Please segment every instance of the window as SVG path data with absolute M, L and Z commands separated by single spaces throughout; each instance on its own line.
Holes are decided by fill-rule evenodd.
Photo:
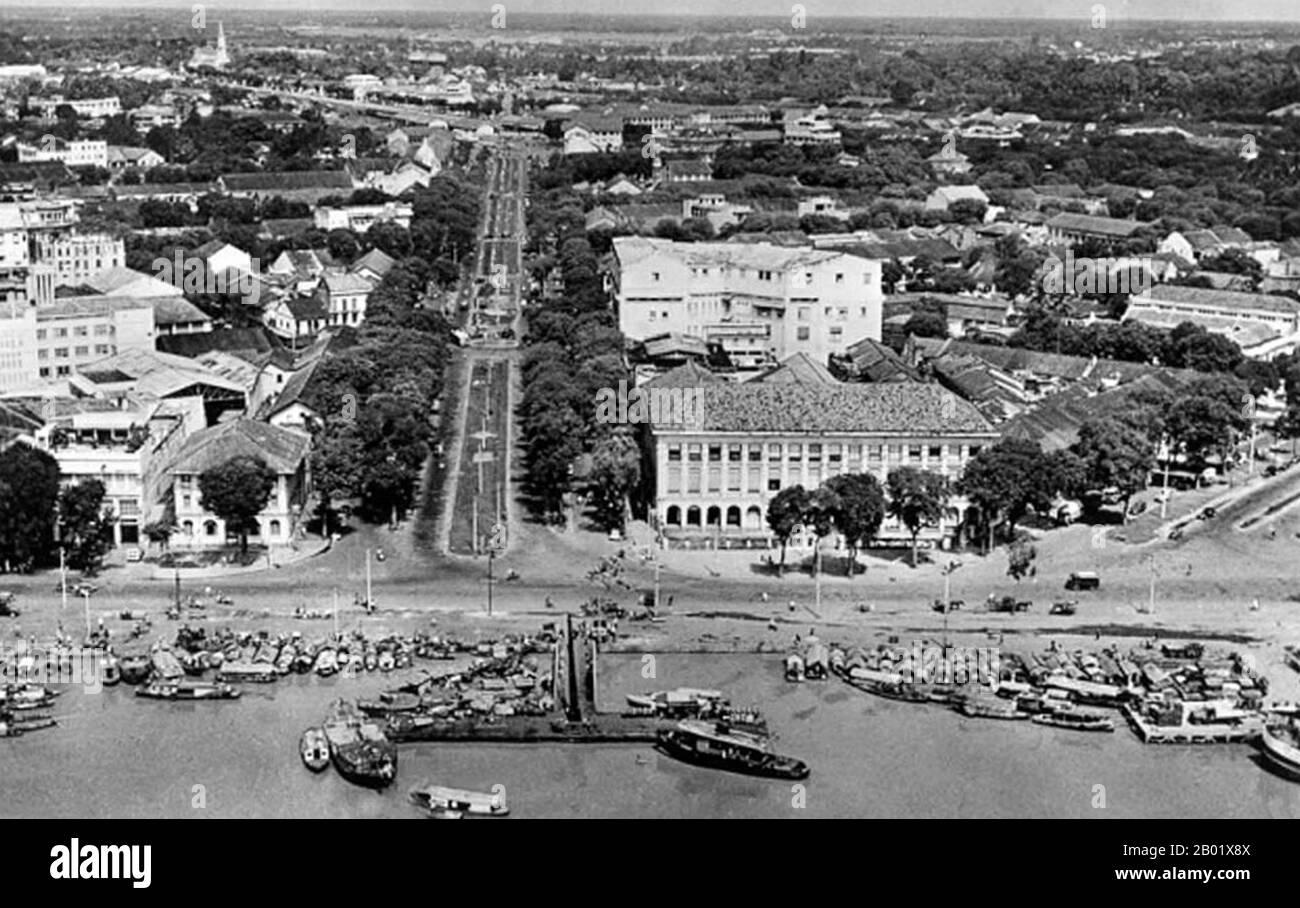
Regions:
M 842 446 L 837 444 L 828 446 L 828 462 L 833 466 L 838 468 L 842 462 Z
M 38 352 L 38 360 L 43 361 L 48 359 L 48 350 L 44 349 L 40 349 Z
M 835 275 L 834 282 L 837 284 L 843 284 L 845 277 L 843 273 L 836 273 Z
M 748 449 L 748 461 L 752 463 L 761 462 L 762 450 L 760 445 L 750 445 Z
M 89 348 L 86 346 L 77 346 L 74 351 L 76 356 L 81 357 L 87 356 L 89 352 Z
M 95 345 L 95 353 L 99 355 L 107 355 L 110 353 L 110 349 L 108 345 L 102 344 L 98 345 Z
M 206 536 L 212 537 L 217 535 L 217 526 L 215 521 L 209 520 L 204 522 L 204 532 Z
M 77 337 L 84 337 L 88 336 L 88 326 L 76 326 L 74 329 L 74 335 Z
M 669 462 L 680 462 L 682 452 L 681 445 L 669 445 L 667 453 L 667 458 Z
M 701 461 L 702 457 L 702 450 L 700 444 L 688 444 L 688 461 L 697 463 Z
M 45 340 L 47 336 L 47 329 L 37 329 L 36 336 L 37 340 Z
M 779 478 L 770 478 L 768 481 L 768 491 L 773 492 L 779 491 L 781 487 L 781 482 Z
M 43 367 L 39 369 L 39 373 L 40 377 L 45 378 L 50 377 L 50 367 Z
M 58 328 L 55 332 L 56 338 L 66 338 L 68 335 L 68 328 Z
M 928 457 L 933 460 L 941 459 L 942 455 L 942 446 L 936 445 L 930 445 L 928 451 Z
M 782 454 L 782 447 L 780 443 L 768 444 L 768 459 L 770 463 L 775 464 L 780 462 Z
M 843 328 L 840 326 L 832 326 L 829 330 L 829 336 L 833 339 L 838 339 L 842 338 L 843 332 Z
M 64 359 L 68 358 L 68 348 L 55 348 L 54 353 L 56 359 Z
M 808 321 L 808 307 L 800 307 L 798 310 L 798 320 L 803 321 Z
M 709 462 L 721 462 L 722 458 L 722 446 L 711 444 L 708 448 L 708 458 Z
M 105 336 L 109 334 L 109 326 L 100 324 L 95 326 L 94 331 L 94 336 Z
M 651 278 L 653 282 L 659 282 L 661 279 L 661 272 L 651 272 Z
M 912 445 L 908 447 L 908 463 L 919 463 L 922 458 L 922 446 L 918 445 Z
M 731 463 L 738 463 L 742 461 L 743 450 L 742 446 L 738 444 L 733 444 L 728 446 L 728 461 Z
M 822 444 L 809 444 L 808 449 L 808 459 L 810 463 L 820 464 L 822 457 Z
M 976 445 L 972 445 L 969 449 L 969 456 L 973 458 L 981 452 L 983 446 Z
M 801 326 L 797 328 L 797 340 L 804 341 L 809 340 L 810 336 L 810 328 L 805 326 Z
M 795 443 L 788 445 L 788 461 L 791 463 L 798 463 L 802 462 L 802 445 Z

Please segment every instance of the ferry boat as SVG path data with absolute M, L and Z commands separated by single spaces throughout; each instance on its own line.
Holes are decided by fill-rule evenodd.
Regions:
M 395 780 L 397 768 L 397 749 L 378 725 L 364 719 L 354 707 L 344 701 L 339 701 L 333 708 L 331 716 L 324 726 L 324 732 L 328 741 L 331 758 L 336 768 L 342 776 L 355 784 L 377 788 L 387 787 Z
M 1294 718 L 1284 723 L 1268 724 L 1262 732 L 1259 741 L 1264 756 L 1271 765 L 1292 779 L 1300 781 L 1300 724 Z
M 767 738 L 734 730 L 722 723 L 682 721 L 675 728 L 660 730 L 657 735 L 657 746 L 669 755 L 690 763 L 749 774 L 776 778 L 801 780 L 810 776 L 810 768 L 803 762 L 796 758 L 774 754 Z
M 300 740 L 300 755 L 305 765 L 314 772 L 324 771 L 330 765 L 330 756 L 329 743 L 324 731 L 320 728 L 313 727 L 305 730 Z
M 490 816 L 506 816 L 509 812 L 503 795 L 469 791 L 440 786 L 428 785 L 409 791 L 410 800 L 417 806 L 432 813 L 444 815 L 450 813 Z
M 1042 725 L 1071 730 L 1083 731 L 1114 732 L 1115 726 L 1112 719 L 1101 714 L 1088 712 L 1060 711 L 1055 711 L 1036 714 L 1030 717 L 1032 722 Z
M 160 681 L 151 683 L 135 691 L 137 696 L 154 699 L 175 700 L 224 699 L 236 699 L 240 697 L 241 691 L 227 683 L 181 682 Z

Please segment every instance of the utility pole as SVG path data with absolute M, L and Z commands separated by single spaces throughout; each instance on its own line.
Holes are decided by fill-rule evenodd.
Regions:
M 1169 494 L 1169 464 L 1171 457 L 1171 450 L 1167 436 L 1162 441 L 1163 461 L 1163 482 L 1161 496 L 1161 520 L 1163 521 L 1166 517 Z
M 371 550 L 366 548 L 366 559 L 365 563 L 366 575 L 366 609 L 368 613 L 371 609 L 373 600 L 372 593 L 371 562 Z
M 488 545 L 488 570 L 487 593 L 487 613 L 490 618 L 492 616 L 493 598 L 493 567 L 495 555 L 495 546 Z

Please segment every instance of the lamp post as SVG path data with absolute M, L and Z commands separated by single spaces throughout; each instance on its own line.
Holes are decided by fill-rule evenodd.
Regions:
M 948 646 L 948 616 L 951 606 L 950 590 L 951 574 L 962 566 L 962 561 L 954 559 L 947 564 L 942 571 L 944 579 L 944 596 L 943 600 L 944 628 L 943 646 L 946 653 Z

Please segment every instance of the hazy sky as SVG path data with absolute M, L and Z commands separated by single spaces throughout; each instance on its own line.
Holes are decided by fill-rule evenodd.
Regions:
M 939 16 L 968 17 L 1089 18 L 1094 3 L 1104 4 L 1108 17 L 1138 19 L 1300 20 L 1300 0 L 801 0 L 810 20 L 818 16 Z M 209 11 L 248 9 L 347 9 L 373 11 L 384 9 L 425 9 L 433 11 L 469 11 L 482 9 L 486 16 L 494 2 L 502 2 L 509 12 L 559 12 L 756 15 L 789 17 L 793 3 L 780 0 L 553 0 L 347 0 L 237 0 L 233 2 L 207 2 Z M 159 6 L 191 6 L 191 0 L 20 0 L 14 4 L 4 0 L 4 7 L 38 6 L 48 8 Z

